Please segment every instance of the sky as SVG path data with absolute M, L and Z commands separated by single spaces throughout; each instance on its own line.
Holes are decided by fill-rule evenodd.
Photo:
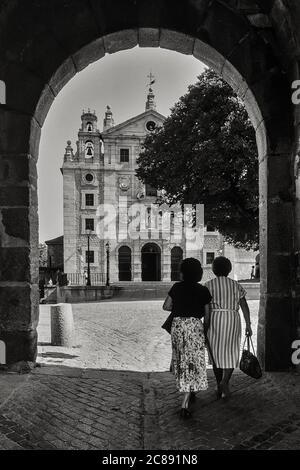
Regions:
M 157 111 L 166 116 L 170 114 L 170 109 L 187 90 L 189 85 L 195 83 L 199 74 L 204 70 L 205 66 L 192 56 L 188 56 L 160 48 L 136 48 L 106 56 L 89 66 L 78 74 L 64 87 L 56 98 L 49 111 L 42 130 L 39 153 L 38 168 L 39 222 L 39 236 L 40 242 L 54 238 L 63 234 L 63 193 L 61 168 L 67 140 L 71 140 L 74 151 L 81 120 L 82 109 L 96 111 L 98 118 L 98 129 L 102 130 L 104 113 L 107 105 L 111 107 L 115 123 L 118 124 L 145 111 L 148 77 L 150 70 L 155 77 L 154 91 Z

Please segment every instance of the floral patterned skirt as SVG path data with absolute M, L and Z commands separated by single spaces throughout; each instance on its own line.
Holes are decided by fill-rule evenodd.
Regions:
M 181 392 L 185 392 L 205 390 L 208 388 L 205 354 L 205 339 L 202 320 L 192 317 L 185 318 L 175 317 L 172 323 L 171 333 L 172 351 L 172 370 L 175 376 L 177 388 Z

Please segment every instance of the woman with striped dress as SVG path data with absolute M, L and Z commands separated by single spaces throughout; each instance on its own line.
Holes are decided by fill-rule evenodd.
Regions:
M 246 335 L 252 336 L 249 308 L 245 297 L 247 293 L 242 286 L 237 281 L 227 278 L 232 268 L 230 260 L 221 256 L 215 259 L 212 266 L 212 269 L 216 277 L 205 284 L 212 296 L 209 313 L 205 320 L 205 325 L 207 332 L 207 336 L 211 351 L 214 371 L 217 383 L 217 393 L 219 398 L 228 398 L 229 394 L 229 382 L 234 369 L 239 366 L 241 333 L 241 321 L 239 313 L 239 307 L 241 307 L 244 317 L 246 325 Z

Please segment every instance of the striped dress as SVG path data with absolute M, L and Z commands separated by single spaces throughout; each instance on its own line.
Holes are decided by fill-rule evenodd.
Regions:
M 209 281 L 205 284 L 212 296 L 211 307 L 210 326 L 207 334 L 215 363 L 217 368 L 233 368 L 238 367 L 239 363 L 240 355 L 241 327 L 241 321 L 239 313 L 239 302 L 241 298 L 245 297 L 246 292 L 242 286 L 236 281 L 224 276 L 220 276 Z

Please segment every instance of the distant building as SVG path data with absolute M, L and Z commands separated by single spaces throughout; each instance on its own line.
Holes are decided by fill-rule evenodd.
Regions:
M 157 191 L 148 185 L 144 185 L 135 177 L 136 161 L 142 149 L 144 139 L 147 134 L 163 124 L 165 117 L 156 111 L 154 92 L 150 87 L 144 112 L 115 126 L 111 109 L 107 105 L 101 134 L 97 127 L 97 115 L 89 110 L 82 113 L 75 153 L 68 140 L 62 168 L 64 208 L 64 271 L 74 277 L 81 275 L 87 270 L 88 260 L 92 274 L 100 273 L 105 274 L 107 245 L 109 240 L 110 266 L 110 278 L 112 282 L 123 281 L 170 281 L 179 279 L 179 266 L 182 259 L 188 256 L 195 256 L 201 260 L 205 271 L 204 279 L 211 277 L 211 263 L 216 256 L 228 253 L 233 262 L 235 278 L 249 278 L 255 254 L 234 249 L 223 243 L 223 238 L 210 226 L 204 228 L 204 243 L 191 251 L 188 248 L 185 237 L 178 238 L 178 222 L 176 214 L 177 206 L 170 210 L 170 230 L 164 228 L 163 216 L 157 205 L 155 229 L 149 237 L 153 214 L 151 210 L 157 198 Z M 131 230 L 134 217 L 130 217 L 130 210 L 133 206 L 136 210 L 140 207 L 144 212 L 141 225 Z M 116 213 L 110 226 L 110 233 L 104 233 L 103 221 L 107 208 Z M 54 257 L 55 245 L 52 243 L 52 251 Z
M 60 269 L 62 272 L 64 268 L 64 263 L 63 240 L 63 236 L 62 236 L 46 241 L 45 242 L 48 248 L 47 253 L 47 267 L 54 270 Z

